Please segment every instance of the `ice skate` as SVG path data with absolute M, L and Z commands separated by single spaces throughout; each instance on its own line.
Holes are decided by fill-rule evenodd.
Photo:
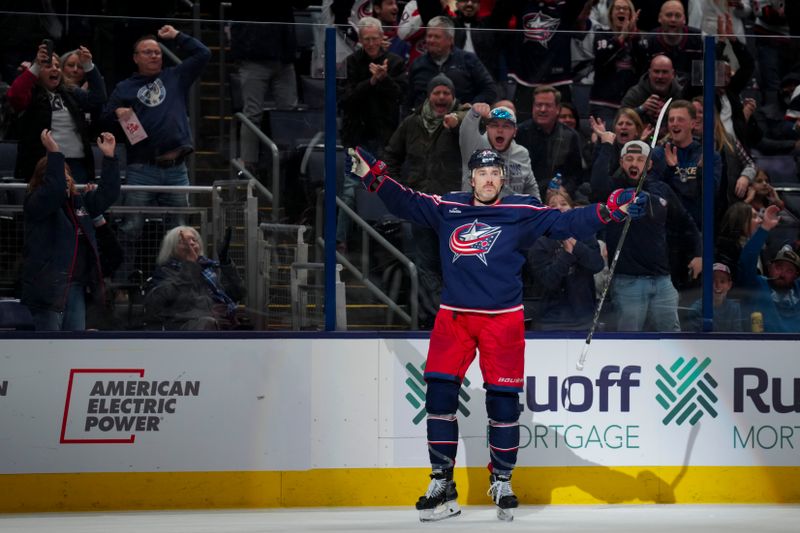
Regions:
M 459 515 L 461 511 L 457 501 L 457 494 L 455 484 L 452 478 L 453 474 L 452 470 L 443 471 L 437 470 L 430 473 L 431 481 L 425 494 L 421 496 L 416 504 L 416 508 L 420 514 L 420 521 L 425 522 L 437 521 Z
M 490 474 L 490 481 L 491 484 L 488 493 L 497 507 L 497 518 L 504 521 L 512 521 L 514 517 L 514 509 L 518 507 L 518 499 L 514 494 L 510 483 L 511 475 L 506 475 Z

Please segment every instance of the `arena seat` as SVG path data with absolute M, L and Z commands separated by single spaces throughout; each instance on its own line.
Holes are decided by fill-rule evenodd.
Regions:
M 757 167 L 763 170 L 769 175 L 771 183 L 775 184 L 780 183 L 798 183 L 798 171 L 797 164 L 793 156 L 788 154 L 782 155 L 764 155 L 753 151 L 753 158 Z
M 17 142 L 11 141 L 2 141 L 0 144 L 0 179 L 13 179 L 17 153 Z
M 34 325 L 32 316 L 27 306 L 23 305 L 17 300 L 0 300 L 0 330 L 34 330 Z

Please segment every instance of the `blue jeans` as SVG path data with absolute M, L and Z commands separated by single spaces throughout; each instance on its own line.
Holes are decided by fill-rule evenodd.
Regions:
M 44 310 L 32 308 L 30 309 L 36 331 L 81 331 L 85 330 L 85 319 L 86 315 L 85 296 L 85 289 L 83 284 L 77 283 L 71 283 L 68 290 L 67 301 L 64 311 L 60 312 L 58 311 Z
M 86 329 L 86 313 L 85 288 L 83 284 L 79 283 L 71 283 L 68 291 L 67 302 L 62 318 L 61 327 L 61 331 L 82 331 Z
M 126 184 L 131 185 L 156 186 L 190 186 L 186 165 L 182 164 L 174 167 L 162 168 L 150 165 L 136 164 L 129 164 L 127 168 Z M 125 281 L 133 270 L 135 256 L 136 242 L 140 239 L 144 222 L 144 215 L 140 214 L 127 215 L 119 228 L 118 237 L 124 252 L 124 262 L 117 271 L 116 280 Z M 188 207 L 188 194 L 160 192 L 127 191 L 125 195 L 124 202 L 126 206 L 146 207 L 150 206 L 173 207 Z M 165 226 L 167 230 L 183 223 L 183 216 L 165 216 Z
M 643 331 L 645 325 L 649 325 L 652 331 L 666 332 L 673 331 L 680 331 L 680 326 L 677 309 L 678 305 L 678 293 L 673 285 L 669 275 L 657 276 L 634 276 L 618 274 L 614 276 L 612 288 L 612 297 L 618 321 L 617 326 L 618 331 Z

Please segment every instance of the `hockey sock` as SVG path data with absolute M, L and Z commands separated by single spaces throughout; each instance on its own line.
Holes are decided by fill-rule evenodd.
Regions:
M 517 393 L 512 393 L 492 391 L 487 391 L 486 400 L 487 413 L 489 417 L 489 442 L 492 471 L 499 472 L 511 471 L 516 463 L 520 437 L 520 433 L 518 420 L 519 414 L 519 401 Z
M 454 468 L 458 442 L 458 424 L 456 413 L 458 398 L 458 392 L 460 387 L 459 383 L 436 380 L 429 380 L 426 396 L 427 424 L 427 431 L 429 455 L 433 470 L 443 469 L 442 470 Z

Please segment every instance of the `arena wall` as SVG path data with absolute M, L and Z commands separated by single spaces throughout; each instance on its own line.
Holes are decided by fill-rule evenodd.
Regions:
M 335 336 L 330 338 L 188 339 L 4 339 L 0 346 L 0 483 L 4 488 L 0 512 L 17 512 L 252 507 L 411 505 L 427 486 L 423 369 L 428 340 L 398 335 L 394 338 Z M 796 339 L 654 338 L 640 339 L 594 339 L 584 371 L 574 370 L 584 339 L 527 339 L 525 393 L 521 395 L 521 448 L 513 485 L 523 504 L 651 503 L 800 503 L 800 365 Z M 462 387 L 459 408 L 460 441 L 456 477 L 463 504 L 487 504 L 488 462 L 484 392 L 476 361 Z

